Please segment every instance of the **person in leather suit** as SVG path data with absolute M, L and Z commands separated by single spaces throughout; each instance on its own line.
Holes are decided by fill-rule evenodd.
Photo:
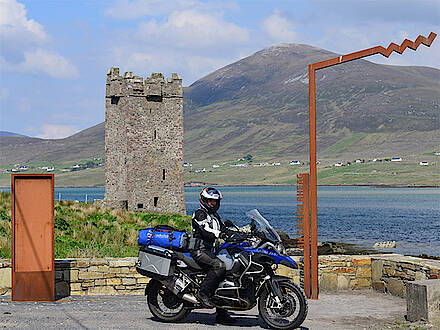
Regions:
M 193 237 L 201 239 L 200 248 L 191 252 L 193 258 L 203 269 L 207 270 L 207 275 L 201 284 L 198 297 L 201 303 L 207 307 L 213 307 L 210 300 L 220 282 L 224 278 L 226 270 L 224 263 L 214 254 L 216 239 L 225 237 L 230 234 L 230 230 L 226 228 L 217 212 L 220 206 L 220 200 L 223 198 L 220 191 L 211 187 L 206 187 L 200 193 L 200 208 L 194 212 L 192 220 Z M 236 321 L 229 315 L 225 309 L 217 308 L 216 322 L 220 323 L 229 324 Z

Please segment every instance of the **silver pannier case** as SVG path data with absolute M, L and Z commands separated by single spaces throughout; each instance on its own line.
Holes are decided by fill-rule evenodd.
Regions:
M 147 247 L 142 247 L 139 252 L 138 260 L 136 264 L 136 268 L 139 273 L 145 276 L 153 278 L 156 277 L 166 277 L 172 275 L 174 272 L 174 265 L 172 265 L 172 258 L 173 252 L 167 249 L 155 246 L 149 246 Z

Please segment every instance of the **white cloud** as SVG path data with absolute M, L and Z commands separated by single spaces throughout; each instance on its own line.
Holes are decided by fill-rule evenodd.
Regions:
M 2 38 L 13 38 L 26 39 L 29 41 L 44 41 L 48 39 L 48 37 L 42 25 L 32 19 L 27 19 L 27 12 L 24 5 L 16 2 L 15 0 L 0 0 L 0 34 Z
M 162 19 L 153 18 L 142 22 L 133 30 L 121 31 L 118 35 L 118 40 L 110 45 L 110 55 L 111 61 L 110 66 L 117 64 L 123 71 L 133 71 L 140 75 L 144 72 L 161 72 L 165 73 L 178 72 L 183 78 L 185 83 L 208 73 L 238 58 L 239 49 L 251 42 L 250 31 L 225 20 L 221 11 L 207 11 L 196 9 L 187 9 L 189 10 L 174 11 Z
M 114 5 L 104 10 L 104 13 L 112 17 L 122 19 L 130 19 L 137 18 L 145 16 L 151 16 L 165 14 L 169 13 L 169 12 L 183 9 L 188 8 L 197 3 L 197 1 L 185 0 L 169 0 L 165 1 L 161 0 L 117 0 Z
M 78 70 L 70 61 L 56 52 L 48 48 L 50 38 L 41 24 L 32 19 L 27 19 L 27 12 L 25 6 L 13 0 L 0 0 L 0 39 L 2 45 L 0 55 L 0 64 L 2 68 L 10 71 L 26 73 L 43 73 L 55 78 L 74 78 L 78 77 Z
M 261 25 L 262 30 L 275 42 L 293 42 L 297 41 L 298 37 L 294 26 L 290 21 L 285 18 L 281 16 L 280 10 L 275 9 L 272 14 L 263 21 Z
M 44 124 L 40 129 L 41 133 L 36 136 L 36 137 L 46 139 L 58 139 L 67 137 L 78 132 L 79 130 L 72 126 L 66 125 L 58 125 Z
M 246 29 L 224 20 L 221 13 L 215 12 L 203 12 L 196 9 L 188 9 L 190 10 L 175 11 L 170 14 L 165 21 L 158 21 L 154 19 L 139 25 L 136 34 L 139 38 L 153 42 L 156 44 L 161 43 L 169 47 L 175 45 L 181 47 L 203 48 L 208 46 L 217 47 L 226 44 L 236 44 L 249 41 L 249 31 Z
M 118 0 L 109 7 L 104 10 L 104 14 L 117 19 L 135 19 L 148 16 L 150 17 L 164 15 L 168 15 L 173 12 L 191 9 L 197 9 L 205 11 L 237 11 L 239 8 L 235 2 L 223 1 L 215 2 L 209 2 L 197 0 Z

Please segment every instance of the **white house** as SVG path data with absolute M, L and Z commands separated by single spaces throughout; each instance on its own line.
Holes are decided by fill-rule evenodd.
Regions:
M 336 167 L 340 167 L 345 165 L 341 162 L 336 163 L 333 165 Z
M 289 165 L 301 165 L 301 162 L 296 160 L 294 160 L 290 162 Z
M 214 168 L 218 168 L 221 166 L 219 165 L 215 164 L 211 166 Z
M 394 162 L 401 162 L 402 160 L 402 158 L 398 157 L 395 157 L 391 158 L 391 161 Z
M 49 172 L 53 171 L 56 169 L 53 167 L 49 168 L 47 168 L 46 171 Z
M 422 161 L 418 163 L 420 164 L 418 165 L 423 166 L 427 166 L 430 164 L 426 161 Z

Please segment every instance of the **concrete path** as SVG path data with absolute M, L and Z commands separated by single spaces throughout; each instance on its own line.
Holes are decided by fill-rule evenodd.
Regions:
M 172 325 L 160 323 L 153 318 L 146 305 L 144 296 L 71 296 L 52 303 L 38 302 L 11 302 L 9 297 L 0 297 L 0 327 L 7 328 L 26 328 L 33 329 L 37 328 L 56 329 L 200 329 L 214 328 L 218 329 L 247 328 L 268 328 L 259 317 L 257 308 L 247 312 L 233 312 L 237 322 L 233 327 L 229 327 L 215 324 L 215 315 L 212 310 L 198 310 L 192 312 L 184 322 Z M 332 293 L 322 293 L 317 301 L 309 301 L 309 314 L 301 329 L 382 329 L 403 327 L 407 328 L 410 324 L 403 319 L 406 312 L 406 303 L 404 299 L 371 291 L 344 291 Z M 433 328 L 428 325 L 424 325 L 425 328 Z

